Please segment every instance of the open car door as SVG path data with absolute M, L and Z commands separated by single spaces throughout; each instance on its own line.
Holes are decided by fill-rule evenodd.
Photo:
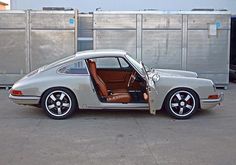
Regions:
M 157 108 L 158 110 L 158 104 L 156 100 L 157 98 L 158 100 L 158 95 L 157 91 L 155 87 L 155 81 L 153 81 L 153 79 L 149 77 L 144 65 L 140 60 L 141 66 L 142 64 L 142 69 L 145 76 L 146 83 L 148 95 L 149 109 L 151 114 L 155 115 L 156 113 Z

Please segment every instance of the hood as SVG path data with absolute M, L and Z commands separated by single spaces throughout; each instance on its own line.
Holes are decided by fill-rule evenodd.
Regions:
M 156 72 L 158 75 L 163 76 L 179 77 L 190 77 L 197 78 L 198 76 L 196 72 L 186 71 L 178 70 L 162 69 L 155 69 L 154 72 Z

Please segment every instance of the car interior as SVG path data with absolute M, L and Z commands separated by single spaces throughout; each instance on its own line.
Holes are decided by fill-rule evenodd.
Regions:
M 148 103 L 148 96 L 146 90 L 146 83 L 144 79 L 139 74 L 126 60 L 120 57 L 98 57 L 100 58 L 87 59 L 86 62 L 90 72 L 91 78 L 95 88 L 97 95 L 101 102 L 114 103 Z

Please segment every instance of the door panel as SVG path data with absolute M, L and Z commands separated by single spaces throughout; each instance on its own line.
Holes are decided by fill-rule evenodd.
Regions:
M 144 79 L 145 77 L 146 82 L 148 95 L 149 108 L 150 113 L 154 115 L 156 114 L 156 110 L 157 110 L 159 106 L 158 107 L 158 102 L 155 100 L 158 99 L 158 95 L 155 85 L 155 81 L 151 78 L 155 75 L 148 75 L 148 74 L 145 69 L 145 67 L 143 63 L 141 63 L 142 65 L 142 69 L 145 76 Z
M 156 114 L 156 110 L 158 109 L 158 102 L 155 100 L 158 99 L 158 95 L 156 90 L 155 87 L 154 81 L 151 79 L 149 79 L 147 80 L 148 84 L 147 82 L 148 87 L 149 103 L 149 107 L 150 113 L 154 115 Z

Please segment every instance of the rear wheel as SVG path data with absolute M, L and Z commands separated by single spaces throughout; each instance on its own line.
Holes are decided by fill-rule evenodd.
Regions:
M 189 118 L 198 110 L 199 106 L 199 101 L 198 97 L 196 93 L 190 89 L 184 88 L 180 89 L 176 89 L 172 91 L 167 95 L 165 103 L 165 108 L 169 114 L 173 117 L 177 119 L 187 119 Z
M 49 89 L 49 90 L 45 92 L 42 98 L 41 105 L 44 110 L 49 117 L 55 119 L 65 119 L 71 116 L 75 111 L 77 107 L 77 103 L 76 99 L 74 95 L 70 90 L 63 88 L 52 88 L 54 89 Z

